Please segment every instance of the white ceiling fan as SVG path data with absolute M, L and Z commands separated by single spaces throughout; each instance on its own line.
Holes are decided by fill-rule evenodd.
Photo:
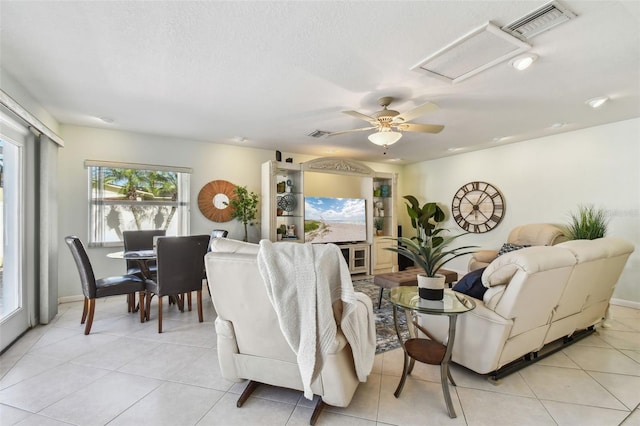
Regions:
M 368 138 L 372 143 L 383 146 L 388 146 L 398 141 L 401 137 L 403 131 L 430 133 L 439 133 L 444 129 L 444 125 L 439 125 L 410 123 L 411 120 L 423 115 L 437 110 L 438 106 L 432 102 L 427 102 L 408 111 L 401 114 L 397 111 L 393 110 L 387 108 L 394 99 L 391 97 L 383 97 L 378 100 L 379 104 L 383 109 L 374 113 L 370 116 L 354 111 L 342 111 L 346 114 L 369 122 L 372 126 L 361 128 L 331 133 L 327 136 L 333 136 L 361 131 L 376 130 L 376 132 L 371 134 Z

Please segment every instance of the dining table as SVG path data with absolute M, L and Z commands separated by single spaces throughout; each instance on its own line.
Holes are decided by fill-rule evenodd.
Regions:
M 115 259 L 133 260 L 137 262 L 140 269 L 141 273 L 145 279 L 152 279 L 152 275 L 150 271 L 149 261 L 153 260 L 154 262 L 157 258 L 157 254 L 155 250 L 151 249 L 146 250 L 120 251 L 108 253 L 107 257 Z

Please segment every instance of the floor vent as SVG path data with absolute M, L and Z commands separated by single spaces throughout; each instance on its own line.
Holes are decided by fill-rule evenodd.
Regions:
M 515 21 L 503 27 L 502 30 L 524 41 L 531 39 L 537 35 L 569 20 L 578 16 L 558 1 L 551 1 L 538 9 Z
M 321 138 L 326 136 L 330 134 L 331 132 L 319 130 L 315 130 L 313 131 L 306 136 L 309 136 L 315 138 Z

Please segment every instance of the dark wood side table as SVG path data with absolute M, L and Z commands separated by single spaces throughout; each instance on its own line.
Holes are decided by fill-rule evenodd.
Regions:
M 403 286 L 390 289 L 388 297 L 393 306 L 394 323 L 399 343 L 404 351 L 404 364 L 402 376 L 394 395 L 398 398 L 404 386 L 407 376 L 413 369 L 416 360 L 430 365 L 440 365 L 441 373 L 441 382 L 445 401 L 450 418 L 456 417 L 448 386 L 449 381 L 455 386 L 449 367 L 455 336 L 457 316 L 475 308 L 475 302 L 461 294 L 449 289 L 445 289 L 443 301 L 433 301 L 422 299 L 418 296 L 418 287 Z M 432 338 L 416 338 L 415 330 L 411 327 L 416 327 L 428 337 L 428 332 L 418 324 L 415 314 L 444 315 L 449 317 L 448 339 L 446 346 Z M 407 322 L 412 338 L 403 342 L 397 319 L 397 312 L 398 308 L 404 309 L 407 317 Z

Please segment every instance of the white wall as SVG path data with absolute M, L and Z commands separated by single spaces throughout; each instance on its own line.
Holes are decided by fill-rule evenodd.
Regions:
M 60 150 L 59 159 L 60 216 L 59 230 L 60 242 L 59 295 L 62 300 L 81 294 L 78 274 L 68 249 L 64 244 L 63 237 L 69 235 L 76 235 L 86 242 L 88 238 L 87 170 L 83 167 L 86 159 L 190 167 L 194 170 L 191 176 L 191 234 L 209 234 L 212 229 L 227 229 L 231 238 L 242 239 L 245 233 L 240 222 L 214 223 L 203 216 L 197 206 L 197 197 L 200 190 L 207 182 L 219 179 L 227 180 L 237 185 L 246 186 L 248 190 L 261 194 L 261 163 L 275 159 L 274 151 L 211 143 L 190 141 L 153 135 L 66 125 L 62 125 L 61 134 L 65 141 L 65 148 Z M 124 261 L 106 258 L 106 254 L 117 249 L 111 248 L 87 248 L 97 277 L 124 273 Z M 382 172 L 399 172 L 402 167 L 375 163 L 366 163 L 369 167 Z M 305 162 L 315 157 L 283 152 L 283 158 L 292 157 L 295 162 Z M 249 227 L 249 240 L 256 243 L 260 237 L 260 226 Z
M 452 197 L 459 187 L 470 181 L 486 181 L 497 187 L 505 197 L 506 211 L 502 222 L 489 233 L 464 236 L 458 241 L 486 248 L 499 248 L 512 228 L 520 224 L 546 222 L 564 224 L 568 222 L 569 214 L 581 204 L 590 204 L 607 209 L 611 216 L 608 235 L 625 238 L 637 247 L 631 256 L 615 291 L 614 298 L 635 302 L 634 306 L 640 306 L 640 118 L 561 134 L 420 163 L 405 167 L 402 174 L 403 182 L 401 195 L 413 194 L 422 202 L 435 201 L 444 205 L 450 213 Z M 465 272 L 468 256 L 451 262 L 446 267 Z M 456 234 L 463 231 L 450 217 L 445 226 Z M 407 226 L 406 214 L 402 207 L 399 218 Z
M 50 115 L 48 111 L 44 109 L 28 90 L 14 79 L 13 76 L 6 72 L 4 69 L 0 68 L 0 79 L 2 90 L 15 100 L 17 103 L 32 115 L 38 119 L 56 134 L 59 134 L 59 123 Z

